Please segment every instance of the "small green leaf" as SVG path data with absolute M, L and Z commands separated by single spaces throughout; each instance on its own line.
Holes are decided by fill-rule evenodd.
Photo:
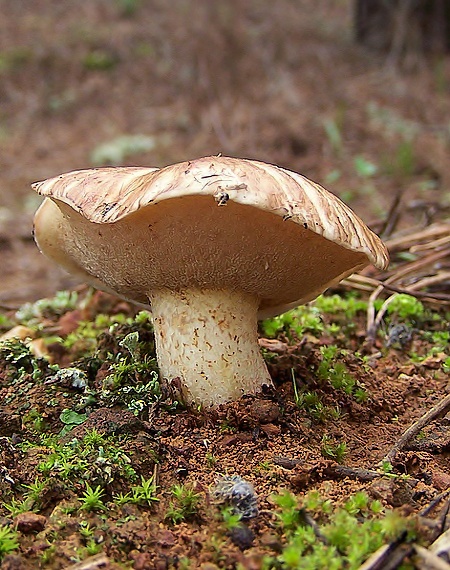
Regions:
M 362 156 L 359 155 L 354 158 L 354 166 L 357 173 L 360 177 L 367 178 L 373 177 L 378 171 L 378 167 L 373 163 L 367 160 Z
M 80 425 L 86 420 L 87 416 L 86 414 L 80 414 L 72 410 L 66 409 L 61 412 L 60 417 L 61 422 L 65 424 L 74 425 Z

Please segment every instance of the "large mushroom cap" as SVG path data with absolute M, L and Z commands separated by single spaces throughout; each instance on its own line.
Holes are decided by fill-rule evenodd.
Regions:
M 380 239 L 337 197 L 299 174 L 261 162 L 219 156 L 202 158 L 158 169 L 126 167 L 73 171 L 33 185 L 34 190 L 47 197 L 36 214 L 35 229 L 36 240 L 43 253 L 93 285 L 144 305 L 149 303 L 149 292 L 155 289 L 180 290 L 190 288 L 241 290 L 258 298 L 260 318 L 282 312 L 312 299 L 333 284 L 370 263 L 382 268 L 388 265 L 387 251 Z

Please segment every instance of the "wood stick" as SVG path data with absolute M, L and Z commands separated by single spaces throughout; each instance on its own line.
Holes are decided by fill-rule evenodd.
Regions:
M 413 296 L 417 298 L 426 299 L 432 301 L 438 301 L 446 303 L 450 302 L 450 294 L 440 293 L 432 293 L 428 292 L 416 291 L 415 289 L 398 287 L 390 284 L 383 284 L 383 288 L 390 291 L 394 291 L 396 293 L 400 293 L 407 294 Z
M 450 570 L 450 565 L 446 563 L 443 559 L 426 549 L 416 544 L 414 546 L 414 550 L 417 556 L 423 564 L 419 568 L 426 570 Z
M 402 435 L 384 458 L 382 462 L 387 462 L 392 463 L 398 453 L 404 449 L 404 448 L 423 428 L 434 420 L 446 414 L 450 409 L 450 394 L 449 394 L 410 426 Z

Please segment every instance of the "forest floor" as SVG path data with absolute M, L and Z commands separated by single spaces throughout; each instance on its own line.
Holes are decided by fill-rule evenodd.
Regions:
M 275 386 L 273 390 L 210 410 L 187 411 L 158 381 L 150 315 L 108 295 L 81 290 L 23 306 L 17 314 L 3 316 L 2 329 L 7 330 L 0 345 L 0 556 L 4 556 L 2 570 L 17 568 L 85 569 L 108 568 L 250 568 L 359 568 L 363 561 L 383 544 L 394 543 L 388 557 L 370 568 L 430 568 L 417 562 L 417 548 L 428 546 L 447 529 L 450 484 L 448 422 L 449 314 L 427 308 L 414 297 L 400 294 L 391 301 L 384 319 L 384 331 L 368 346 L 366 326 L 367 300 L 346 292 L 320 297 L 315 303 L 262 323 L 260 343 Z M 400 439 L 406 429 L 436 405 L 441 408 L 405 439 Z

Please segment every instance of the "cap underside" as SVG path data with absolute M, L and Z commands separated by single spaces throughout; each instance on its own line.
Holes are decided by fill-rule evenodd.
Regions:
M 219 206 L 212 196 L 188 196 L 169 199 L 147 206 L 112 224 L 97 224 L 88 221 L 66 204 L 56 200 L 61 212 L 59 221 L 55 219 L 54 226 L 64 227 L 64 232 L 58 231 L 59 254 L 46 251 L 44 241 L 55 243 L 50 234 L 44 238 L 37 227 L 37 238 L 42 251 L 64 266 L 63 259 L 69 256 L 76 265 L 97 288 L 103 282 L 105 289 L 142 304 L 148 303 L 149 291 L 162 288 L 177 290 L 189 288 L 241 290 L 256 296 L 260 301 L 260 318 L 276 314 L 312 299 L 332 284 L 369 263 L 365 254 L 344 248 L 298 224 L 274 214 L 229 200 L 225 206 Z

